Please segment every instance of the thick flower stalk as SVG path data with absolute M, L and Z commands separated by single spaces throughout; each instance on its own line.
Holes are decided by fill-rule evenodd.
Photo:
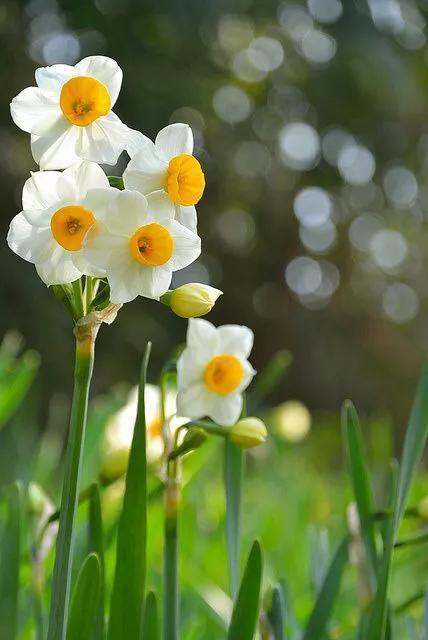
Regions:
M 72 563 L 73 559 L 75 533 L 74 528 L 78 502 L 79 481 L 81 469 L 90 383 L 93 371 L 95 336 L 98 327 L 85 325 L 81 326 L 77 325 L 75 330 L 76 340 L 74 386 L 67 451 L 66 455 L 62 496 L 61 501 L 57 548 L 53 578 L 48 640 L 61 640 L 65 637 L 70 599 Z

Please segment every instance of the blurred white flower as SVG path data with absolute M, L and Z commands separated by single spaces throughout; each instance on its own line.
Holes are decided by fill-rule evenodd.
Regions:
M 227 426 L 235 424 L 241 414 L 243 402 L 242 393 L 250 384 L 255 372 L 248 360 L 253 344 L 253 332 L 247 327 L 235 325 L 226 325 L 217 328 L 204 319 L 189 319 L 186 347 L 177 363 L 178 386 L 177 407 L 179 415 L 185 415 L 195 420 L 207 416 L 220 425 Z
M 60 64 L 37 69 L 35 75 L 37 87 L 28 87 L 12 100 L 10 108 L 12 117 L 17 126 L 31 134 L 31 145 L 33 156 L 42 169 L 62 169 L 68 167 L 81 158 L 96 162 L 114 165 L 127 143 L 129 130 L 111 110 L 117 100 L 122 82 L 122 71 L 115 61 L 105 56 L 91 56 L 82 60 L 74 66 Z
M 134 387 L 129 394 L 126 404 L 111 417 L 106 427 L 104 445 L 102 472 L 103 477 L 110 480 L 118 478 L 126 472 L 137 412 L 138 396 L 138 387 Z M 162 436 L 161 398 L 159 387 L 151 384 L 146 384 L 145 391 L 146 433 L 146 452 L 148 464 L 152 465 L 157 463 L 162 456 L 164 447 Z M 170 389 L 166 395 L 165 416 L 172 434 L 174 434 L 178 427 L 186 422 L 188 418 L 176 418 L 176 393 Z
M 304 439 L 309 433 L 311 426 L 311 414 L 304 404 L 295 400 L 290 400 L 276 407 L 273 413 L 273 418 L 277 435 L 285 440 L 295 443 Z

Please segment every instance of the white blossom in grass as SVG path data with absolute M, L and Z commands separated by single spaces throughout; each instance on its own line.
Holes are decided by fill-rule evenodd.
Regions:
M 189 124 L 176 123 L 167 126 L 159 132 L 154 142 L 138 131 L 131 131 L 127 149 L 131 159 L 123 175 L 124 184 L 126 188 L 135 189 L 145 195 L 157 190 L 164 199 L 178 221 L 192 230 L 196 231 L 197 222 L 195 206 L 202 197 L 205 186 L 205 178 L 200 163 L 193 155 L 193 135 Z
M 146 197 L 136 191 L 125 190 L 117 192 L 116 197 L 110 200 L 109 205 L 87 234 L 83 254 L 89 266 L 89 272 L 104 270 L 110 286 L 110 301 L 116 304 L 128 302 L 139 296 L 157 299 L 167 291 L 170 285 L 173 272 L 189 265 L 200 255 L 200 238 L 173 218 L 173 213 L 157 191 Z
M 137 413 L 138 399 L 138 387 L 134 387 L 130 392 L 125 405 L 114 414 L 107 423 L 103 447 L 103 459 L 101 473 L 104 479 L 113 480 L 122 476 L 125 472 L 127 467 Z M 148 464 L 155 465 L 160 459 L 164 450 L 164 444 L 162 434 L 161 396 L 159 387 L 151 384 L 146 384 L 145 391 L 146 438 L 146 452 Z M 177 428 L 186 422 L 187 418 L 176 418 L 176 392 L 168 390 L 165 401 L 165 415 L 170 433 L 175 434 Z
M 10 225 L 7 240 L 10 248 L 22 258 L 34 264 L 40 277 L 47 285 L 64 284 L 77 280 L 84 272 L 90 275 L 104 275 L 91 271 L 82 254 L 82 248 L 85 236 L 106 204 L 118 191 L 109 186 L 108 180 L 102 169 L 96 163 L 81 161 L 62 172 L 52 171 L 35 172 L 24 184 L 22 199 L 23 211 L 14 217 Z
M 42 169 L 61 169 L 69 167 L 79 159 L 84 159 L 114 165 L 127 143 L 129 130 L 112 110 L 119 94 L 122 82 L 122 71 L 115 61 L 105 56 L 91 56 L 82 60 L 74 66 L 59 64 L 37 69 L 35 75 L 37 86 L 26 88 L 13 99 L 10 106 L 13 120 L 21 129 L 31 134 L 31 145 L 33 156 Z
M 207 416 L 220 425 L 225 426 L 235 425 L 241 413 L 243 404 L 242 392 L 248 387 L 255 373 L 248 359 L 253 343 L 253 332 L 245 326 L 227 325 L 216 328 L 208 321 L 201 319 L 189 319 L 186 348 L 180 356 L 177 365 L 177 379 L 178 385 L 177 408 L 179 415 L 185 415 L 195 420 Z

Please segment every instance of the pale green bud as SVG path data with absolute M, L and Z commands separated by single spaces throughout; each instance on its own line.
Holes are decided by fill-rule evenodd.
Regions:
M 267 439 L 267 430 L 263 421 L 256 417 L 248 417 L 240 420 L 230 429 L 230 439 L 241 448 L 250 448 L 262 444 Z
M 170 292 L 168 292 L 161 298 L 162 302 L 168 304 L 174 313 L 179 316 L 185 318 L 190 318 L 202 316 L 210 312 L 216 301 L 223 292 L 208 285 L 197 283 L 188 283 L 177 288 Z

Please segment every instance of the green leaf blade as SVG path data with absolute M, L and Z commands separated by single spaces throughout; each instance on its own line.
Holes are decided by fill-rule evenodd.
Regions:
M 93 640 L 104 640 L 105 634 L 105 611 L 105 573 L 104 552 L 103 531 L 100 496 L 98 484 L 94 484 L 90 487 L 89 510 L 89 552 L 96 552 L 99 562 L 100 573 L 99 580 L 99 595 L 97 609 L 95 617 L 95 628 L 93 636 Z
M 234 608 L 232 614 L 231 622 L 228 631 L 227 640 L 253 640 L 257 627 L 260 605 L 260 595 L 263 566 L 262 550 L 259 542 L 255 541 L 250 552 Z
M 354 406 L 350 401 L 346 401 L 343 406 L 342 413 L 342 426 L 345 443 L 346 455 L 356 504 L 362 531 L 362 536 L 369 564 L 369 578 L 372 591 L 374 591 L 378 564 L 373 517 L 375 508 L 370 477 L 363 445 L 362 435 L 357 413 Z
M 145 640 L 160 640 L 160 630 L 158 608 L 156 596 L 153 591 L 149 591 L 146 598 L 142 639 Z
M 78 575 L 71 604 L 69 620 L 67 630 L 67 640 L 92 640 L 95 626 L 100 590 L 100 562 L 96 553 L 90 553 L 83 563 Z
M 147 494 L 146 433 L 145 406 L 144 394 L 151 344 L 148 342 L 142 363 L 138 397 L 138 407 L 126 478 L 126 484 L 122 512 L 119 523 L 117 538 L 116 564 L 111 601 L 108 640 L 121 640 L 125 638 L 139 638 L 142 629 L 146 565 L 147 513 Z
M 19 567 L 20 557 L 21 513 L 21 490 L 19 484 L 14 484 L 11 488 L 8 496 L 6 521 L 1 543 L 0 570 L 0 639 L 5 640 L 16 640 L 18 624 Z
M 285 602 L 284 591 L 281 584 L 276 584 L 272 591 L 271 604 L 268 615 L 273 635 L 273 640 L 284 640 L 285 634 L 286 605 Z
M 230 587 L 233 600 L 237 596 L 239 581 L 240 530 L 241 500 L 243 472 L 244 472 L 244 453 L 240 448 L 228 439 L 226 439 L 224 445 L 224 481 L 226 505 L 226 531 L 229 571 Z
M 342 576 L 343 572 L 348 560 L 348 539 L 346 536 L 340 544 L 332 560 L 323 583 L 320 590 L 303 636 L 303 640 L 323 640 L 325 635 L 326 629 L 337 597 L 339 593 Z

